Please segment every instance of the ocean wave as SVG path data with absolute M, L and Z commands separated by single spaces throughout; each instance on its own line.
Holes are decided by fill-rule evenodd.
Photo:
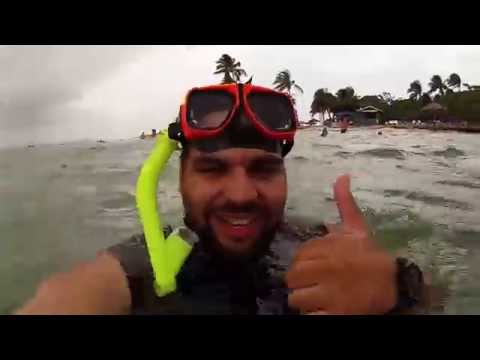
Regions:
M 403 166 L 404 165 L 396 165 L 396 168 L 401 169 L 412 172 L 420 172 L 420 170 L 419 169 L 415 169 Z
M 118 168 L 113 167 L 109 167 L 104 169 L 100 172 L 107 173 L 111 173 L 126 174 L 130 174 L 135 172 L 136 171 L 132 169 Z
M 466 262 L 467 250 L 461 243 L 462 239 L 471 240 L 478 239 L 478 233 L 451 231 L 430 222 L 409 210 L 378 212 L 368 207 L 364 213 L 374 232 L 375 238 L 382 247 L 399 256 L 405 257 L 413 261 L 421 268 L 428 283 L 433 286 L 435 298 L 431 299 L 430 308 L 432 312 L 448 312 L 448 303 L 458 298 L 460 290 L 469 272 L 469 267 Z
M 342 146 L 333 144 L 326 144 L 314 143 L 313 142 L 312 147 L 321 147 L 338 148 L 342 148 Z
M 409 154 L 421 156 L 426 156 L 426 155 L 425 153 L 417 152 L 409 152 Z
M 334 154 L 334 156 L 338 156 L 344 158 L 346 158 L 354 154 L 352 154 L 352 153 L 344 151 L 339 151 Z
M 305 157 L 300 155 L 295 155 L 297 156 L 293 156 L 292 159 L 294 160 L 305 161 L 309 160 L 309 159 Z
M 125 215 L 131 214 L 132 215 L 136 215 L 136 209 L 133 207 L 122 207 L 120 208 L 103 208 L 102 211 L 108 214 L 114 215 L 115 216 L 120 214 Z
M 480 184 L 471 183 L 466 181 L 455 181 L 444 180 L 435 182 L 437 184 L 445 185 L 462 187 L 474 189 L 480 189 Z
M 422 192 L 411 192 L 405 197 L 408 199 L 422 202 L 429 205 L 438 205 L 451 208 L 455 208 L 467 211 L 472 210 L 472 207 L 468 204 L 464 202 L 456 201 L 458 200 L 449 199 L 439 196 L 430 195 Z
M 459 209 L 467 211 L 471 211 L 473 209 L 472 206 L 467 203 L 456 200 L 446 198 L 439 196 L 429 194 L 422 192 L 411 192 L 403 190 L 391 189 L 384 190 L 384 195 L 388 197 L 403 197 L 410 200 L 422 202 L 428 205 L 440 206 Z
M 121 197 L 110 199 L 109 199 L 102 201 L 100 205 L 103 210 L 114 210 L 121 209 L 130 208 L 133 203 L 134 205 L 135 199 L 133 195 L 129 193 L 125 193 L 120 196 Z
M 375 148 L 377 149 L 372 149 L 361 151 L 356 153 L 356 155 L 369 156 L 383 158 L 391 158 L 400 160 L 404 160 L 405 158 L 403 151 L 397 149 L 385 148 Z
M 454 158 L 462 156 L 464 156 L 467 154 L 463 151 L 458 149 L 453 146 L 449 146 L 444 150 L 433 151 L 432 154 L 436 156 L 442 156 L 446 158 Z
M 435 164 L 442 167 L 450 167 L 449 164 L 439 161 L 434 161 L 434 165 Z
M 467 249 L 455 245 L 444 236 L 440 236 L 439 234 L 435 234 L 426 240 L 420 241 L 413 239 L 409 241 L 406 248 L 399 254 L 408 258 L 415 262 L 430 279 L 431 284 L 447 290 L 447 297 L 449 292 L 456 291 L 465 280 L 468 275 L 469 268 L 466 264 L 465 258 L 468 253 Z M 446 301 L 447 299 L 441 299 Z
M 388 190 L 384 190 L 384 195 L 388 197 L 396 197 L 403 196 L 409 193 L 407 192 L 409 191 L 400 190 L 386 189 Z

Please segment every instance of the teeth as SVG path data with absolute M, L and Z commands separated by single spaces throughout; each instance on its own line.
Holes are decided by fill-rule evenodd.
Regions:
M 235 226 L 241 226 L 246 225 L 250 223 L 250 220 L 248 219 L 225 219 L 227 222 Z

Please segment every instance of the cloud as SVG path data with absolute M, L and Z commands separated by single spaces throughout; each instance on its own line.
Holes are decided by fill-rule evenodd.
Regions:
M 344 86 L 353 86 L 359 95 L 376 94 L 387 91 L 397 96 L 406 97 L 406 90 L 411 81 L 419 79 L 426 89 L 430 77 L 437 73 L 444 77 L 457 71 L 465 82 L 480 84 L 480 74 L 477 69 L 480 58 L 480 46 L 474 46 L 284 46 L 177 45 L 172 46 L 0 46 L 0 135 L 8 134 L 4 142 L 60 141 L 88 137 L 131 137 L 151 128 L 164 128 L 176 115 L 180 103 L 187 90 L 193 86 L 209 84 L 220 81 L 220 76 L 214 76 L 215 62 L 224 52 L 238 59 L 257 84 L 270 86 L 277 72 L 287 68 L 306 92 L 297 99 L 300 118 L 307 119 L 313 93 L 319 88 L 327 88 L 333 92 Z
M 111 46 L 5 46 L 0 49 L 0 111 L 2 115 L 0 122 L 4 127 L 19 128 L 27 126 L 44 126 L 43 120 L 48 109 L 66 104 L 83 95 L 94 84 L 105 79 L 120 66 L 133 60 L 147 49 L 139 47 Z

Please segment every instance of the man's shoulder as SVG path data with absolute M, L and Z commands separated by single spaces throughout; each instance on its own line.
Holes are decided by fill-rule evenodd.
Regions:
M 150 263 L 150 259 L 146 243 L 145 236 L 143 233 L 137 233 L 118 243 L 106 249 L 106 251 L 114 256 L 119 261 L 128 277 L 137 277 L 150 276 L 152 273 L 152 268 Z M 168 236 L 173 230 L 171 226 L 164 226 L 164 235 Z

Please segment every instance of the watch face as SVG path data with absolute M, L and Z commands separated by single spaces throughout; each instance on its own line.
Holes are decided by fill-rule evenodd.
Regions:
M 418 301 L 420 300 L 423 287 L 423 275 L 419 268 L 414 264 L 410 264 L 406 270 L 406 283 L 408 288 L 408 292 L 411 297 Z
M 418 266 L 404 258 L 397 259 L 398 269 L 399 295 L 415 303 L 419 302 L 421 298 L 423 287 L 423 275 L 421 271 Z

